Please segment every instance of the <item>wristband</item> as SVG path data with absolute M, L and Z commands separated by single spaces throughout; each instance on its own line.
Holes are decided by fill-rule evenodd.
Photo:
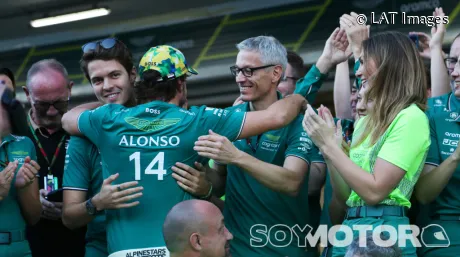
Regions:
M 210 183 L 210 187 L 209 191 L 206 196 L 202 197 L 200 197 L 200 199 L 208 201 L 208 199 L 209 201 L 212 195 L 212 192 L 213 188 L 212 183 Z

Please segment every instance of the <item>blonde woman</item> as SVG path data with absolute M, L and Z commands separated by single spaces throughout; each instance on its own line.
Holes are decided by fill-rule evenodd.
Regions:
M 386 32 L 371 37 L 363 42 L 359 69 L 356 74 L 367 86 L 364 102 L 372 98 L 372 108 L 368 108 L 365 116 L 356 123 L 349 156 L 344 153 L 336 140 L 334 123 L 329 112 L 324 112 L 322 120 L 309 105 L 302 124 L 304 129 L 321 151 L 327 162 L 331 177 L 334 193 L 339 201 L 345 202 L 348 208 L 343 225 L 353 229 L 353 225 L 370 225 L 374 229 L 383 224 L 396 228 L 390 235 L 390 240 L 397 240 L 398 225 L 410 225 L 406 213 L 411 206 L 410 199 L 415 184 L 420 176 L 430 143 L 428 120 L 424 112 L 427 100 L 426 79 L 424 65 L 414 45 L 406 35 L 398 32 Z M 417 256 L 413 241 L 407 240 L 402 248 L 404 256 Z M 333 256 L 344 256 L 346 248 L 334 246 Z M 337 234 L 337 239 L 342 240 L 346 237 L 342 228 Z M 359 235 L 359 230 L 352 230 L 355 237 Z

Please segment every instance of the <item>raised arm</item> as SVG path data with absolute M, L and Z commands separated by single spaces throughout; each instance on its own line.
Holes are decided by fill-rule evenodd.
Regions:
M 288 96 L 274 103 L 265 110 L 249 112 L 247 112 L 243 127 L 238 139 L 245 138 L 261 134 L 267 131 L 279 129 L 291 123 L 306 106 L 307 102 L 305 98 L 298 94 Z
M 350 103 L 350 98 L 353 93 L 356 94 L 356 89 L 351 90 L 350 83 L 349 70 L 348 61 L 346 61 L 341 63 L 336 66 L 336 70 L 334 82 L 334 88 L 333 93 L 334 101 L 334 105 L 337 118 L 344 119 L 353 119 L 351 106 Z M 351 91 L 354 90 L 354 92 Z

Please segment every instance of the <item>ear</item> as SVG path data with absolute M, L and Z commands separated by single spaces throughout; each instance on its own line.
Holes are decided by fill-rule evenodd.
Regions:
M 27 96 L 28 98 L 30 93 L 27 87 L 25 86 L 22 87 L 22 88 L 24 92 L 26 94 L 26 98 Z
M 278 65 L 274 67 L 273 74 L 274 75 L 272 81 L 274 83 L 278 83 L 280 80 L 283 74 L 283 70 L 281 65 Z
M 135 83 L 137 75 L 137 71 L 135 66 L 133 66 L 129 75 L 130 79 L 130 81 L 133 85 Z
M 200 239 L 200 235 L 197 233 L 192 233 L 190 236 L 189 241 L 191 248 L 195 250 L 196 251 L 201 251 L 202 249 L 202 243 Z
M 180 93 L 184 92 L 185 82 L 185 81 L 178 79 L 177 82 L 178 83 L 177 86 L 177 92 Z

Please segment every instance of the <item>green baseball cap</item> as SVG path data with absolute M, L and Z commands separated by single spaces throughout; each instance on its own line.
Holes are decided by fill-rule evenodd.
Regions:
M 143 72 L 150 70 L 154 70 L 159 72 L 163 78 L 159 81 L 167 80 L 171 80 L 179 77 L 189 73 L 197 75 L 198 73 L 196 70 L 188 66 L 185 57 L 181 51 L 171 46 L 167 45 L 161 45 L 154 47 L 150 48 L 144 55 L 141 60 L 139 66 L 139 77 L 143 80 Z

